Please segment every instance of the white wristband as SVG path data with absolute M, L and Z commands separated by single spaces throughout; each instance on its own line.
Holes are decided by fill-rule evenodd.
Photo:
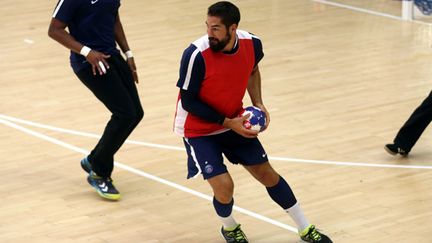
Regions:
M 80 54 L 86 57 L 87 57 L 91 50 L 89 47 L 85 46 L 84 45 L 80 51 Z
M 133 54 L 131 50 L 129 50 L 125 52 L 126 57 L 129 58 L 133 58 Z

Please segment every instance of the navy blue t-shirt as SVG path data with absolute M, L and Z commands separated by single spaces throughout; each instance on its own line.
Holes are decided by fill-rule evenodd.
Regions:
M 108 55 L 112 55 L 120 53 L 116 46 L 114 27 L 120 5 L 120 0 L 59 0 L 59 1 L 54 11 L 53 17 L 63 22 L 67 25 L 70 34 L 80 43 L 93 49 Z M 76 72 L 90 65 L 83 56 L 72 51 L 70 57 L 72 69 Z

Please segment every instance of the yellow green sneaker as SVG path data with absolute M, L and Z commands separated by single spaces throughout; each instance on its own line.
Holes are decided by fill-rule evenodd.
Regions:
M 222 236 L 225 238 L 225 239 L 227 243 L 248 243 L 247 237 L 241 229 L 239 223 L 234 229 L 230 230 L 225 230 L 222 226 L 221 231 Z
M 120 199 L 121 197 L 119 191 L 114 187 L 113 180 L 109 177 L 105 178 L 97 175 L 92 171 L 91 171 L 87 178 L 88 183 L 93 187 L 94 187 L 99 195 L 104 198 L 109 200 L 113 200 L 115 201 Z
M 300 237 L 304 242 L 315 243 L 332 243 L 331 239 L 327 236 L 321 233 L 317 230 L 316 229 L 314 225 L 309 225 L 308 227 L 301 232 L 299 232 Z

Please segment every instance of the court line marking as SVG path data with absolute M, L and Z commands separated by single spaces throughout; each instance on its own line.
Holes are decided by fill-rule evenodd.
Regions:
M 407 169 L 432 169 L 432 166 L 414 165 L 403 165 L 381 164 L 375 163 L 353 162 L 332 161 L 322 160 L 317 160 L 303 159 L 284 157 L 277 157 L 269 156 L 268 159 L 276 161 L 281 161 L 298 163 L 311 164 L 316 164 L 333 165 L 342 166 L 365 167 L 384 168 Z M 101 135 L 84 132 L 56 127 L 34 122 L 0 114 L 0 118 L 6 120 L 13 122 L 27 125 L 40 128 L 63 133 L 99 139 Z M 125 143 L 130 144 L 139 145 L 149 147 L 171 150 L 181 151 L 185 151 L 184 147 L 180 147 L 168 145 L 164 145 L 132 140 L 126 140 Z
M 358 7 L 348 5 L 334 2 L 326 0 L 312 0 L 313 2 L 322 3 L 320 4 L 330 5 L 336 7 L 342 8 L 354 11 L 365 13 L 378 16 L 394 19 L 399 20 L 405 20 L 401 17 L 397 16 L 376 11 L 366 9 Z M 432 24 L 421 21 L 417 20 L 416 20 L 411 20 L 410 22 L 418 23 L 419 24 L 430 25 Z
M 25 43 L 30 44 L 34 44 L 34 41 L 30 39 L 27 38 L 23 40 Z
M 142 171 L 121 163 L 115 160 L 114 164 L 117 167 L 132 173 L 146 178 L 174 188 L 179 190 L 193 195 L 211 202 L 213 201 L 213 197 L 167 180 Z M 67 143 L 57 139 L 35 131 L 21 126 L 11 121 L 0 118 L 0 123 L 25 133 L 68 149 L 85 155 L 89 155 L 89 151 Z M 236 206 L 232 207 L 236 211 L 252 217 L 279 227 L 288 230 L 297 234 L 297 228 L 264 216 L 249 210 Z

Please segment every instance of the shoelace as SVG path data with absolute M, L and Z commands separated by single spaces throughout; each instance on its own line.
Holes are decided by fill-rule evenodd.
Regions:
M 242 231 L 238 229 L 239 230 L 235 230 L 228 233 L 228 236 L 235 238 L 237 240 L 244 240 L 246 239 Z
M 314 228 L 313 228 L 311 232 L 309 234 L 310 238 L 316 241 L 317 241 L 321 240 L 321 236 L 319 232 Z
M 103 183 L 110 188 L 114 187 L 112 178 L 111 177 L 107 178 L 103 178 L 96 175 L 95 177 L 94 175 L 95 179 L 96 179 Z
M 108 183 L 112 183 L 113 181 L 111 177 L 105 178 L 99 176 L 95 174 L 90 175 L 95 179 Z
M 113 180 L 111 178 L 107 178 L 106 177 L 105 182 L 110 188 L 113 188 L 114 187 Z

